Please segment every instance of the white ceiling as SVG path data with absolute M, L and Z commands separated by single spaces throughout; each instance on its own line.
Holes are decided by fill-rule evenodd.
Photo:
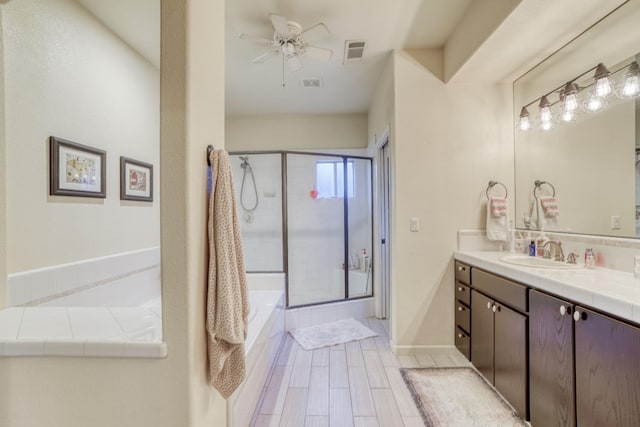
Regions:
M 312 2 L 308 0 L 226 0 L 226 115 L 290 114 L 361 113 L 368 111 L 375 86 L 391 50 L 403 48 L 438 48 L 444 45 L 472 0 L 330 0 Z M 331 38 L 315 45 L 334 50 L 333 58 L 327 64 L 303 57 L 304 68 L 294 74 L 285 69 L 284 76 L 286 87 L 282 88 L 283 74 L 282 60 L 278 57 L 261 64 L 252 64 L 251 60 L 264 52 L 263 47 L 237 37 L 240 32 L 270 38 L 274 35 L 268 13 L 275 13 L 297 22 L 305 29 L 319 22 L 324 22 L 331 32 Z M 345 40 L 365 40 L 367 44 L 363 61 L 343 65 Z M 301 88 L 301 78 L 321 78 L 323 86 L 319 89 Z

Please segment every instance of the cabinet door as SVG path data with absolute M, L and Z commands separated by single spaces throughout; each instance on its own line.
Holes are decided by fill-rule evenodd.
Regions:
M 494 365 L 495 387 L 524 419 L 528 419 L 528 398 L 527 349 L 528 321 L 527 317 L 496 302 L 494 324 L 495 344 Z
M 575 426 L 574 372 L 573 353 L 573 320 L 571 310 L 571 305 L 564 301 L 532 290 L 529 295 L 530 321 L 529 337 L 530 389 L 530 421 L 533 426 Z
M 494 384 L 494 315 L 492 309 L 493 301 L 477 291 L 472 290 L 471 302 L 472 306 L 471 311 L 471 329 L 472 333 L 471 346 L 471 362 L 486 379 L 492 384 Z
M 640 370 L 639 366 L 640 354 L 640 329 L 576 306 L 575 316 L 579 319 L 575 325 L 576 390 L 577 422 L 580 427 L 597 426 L 640 426 Z

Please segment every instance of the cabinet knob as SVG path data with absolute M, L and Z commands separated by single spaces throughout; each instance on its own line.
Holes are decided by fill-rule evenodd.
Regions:
M 560 312 L 561 316 L 565 316 L 567 313 L 567 307 L 566 307 L 563 305 L 561 305 L 559 311 L 560 309 Z
M 576 322 L 580 321 L 583 317 L 583 313 L 577 310 L 575 310 L 573 314 L 574 321 Z
M 465 271 L 466 268 L 462 266 L 459 266 L 458 269 L 458 271 Z
M 463 292 L 464 290 L 465 289 L 461 286 L 459 286 L 458 289 L 459 292 Z
M 458 306 L 458 311 L 462 312 L 463 310 L 464 312 L 464 308 L 462 306 Z
M 498 307 L 494 304 L 492 307 L 492 311 L 495 313 L 497 310 L 498 312 Z
M 459 333 L 457 334 L 458 338 L 462 339 L 464 336 L 463 334 Z
M 487 309 L 491 309 L 492 305 L 491 302 L 487 302 Z

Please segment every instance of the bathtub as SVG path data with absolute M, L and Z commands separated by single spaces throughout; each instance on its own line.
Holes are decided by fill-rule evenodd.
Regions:
M 284 273 L 255 273 L 247 275 L 250 309 L 247 339 L 245 343 L 246 365 L 247 378 L 227 401 L 228 427 L 243 427 L 249 425 L 268 375 L 280 348 L 285 329 Z

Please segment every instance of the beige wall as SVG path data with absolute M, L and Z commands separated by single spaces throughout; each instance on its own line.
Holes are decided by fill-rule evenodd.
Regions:
M 5 104 L 4 95 L 4 60 L 3 43 L 0 43 L 0 309 L 5 308 L 7 295 L 6 282 L 7 277 L 6 266 L 6 174 L 5 147 L 5 127 L 4 108 Z M 3 7 L 0 7 L 0 34 L 3 34 Z
M 367 144 L 367 114 L 327 114 L 325 115 L 284 115 L 262 116 L 234 116 L 226 118 L 226 146 L 229 151 L 279 150 L 343 148 L 365 148 Z
M 392 341 L 397 346 L 453 345 L 453 268 L 452 253 L 456 248 L 456 233 L 459 228 L 484 228 L 486 205 L 485 188 L 490 179 L 501 181 L 513 190 L 513 143 L 511 85 L 444 84 L 405 51 L 397 51 L 394 55 L 394 117 L 392 145 L 394 172 L 392 214 L 392 277 L 391 291 Z M 409 232 L 410 217 L 420 217 L 420 233 Z
M 204 221 L 206 209 L 205 176 L 205 149 L 207 140 L 216 140 L 221 147 L 224 135 L 224 36 L 224 0 L 162 0 L 161 158 L 163 168 L 161 182 L 163 198 L 162 221 L 163 318 L 164 338 L 168 346 L 168 358 L 159 360 L 113 359 L 105 358 L 6 358 L 0 362 L 0 425 L 8 427 L 75 426 L 131 427 L 224 426 L 226 421 L 223 399 L 205 384 L 206 366 L 204 319 L 205 272 Z
M 7 212 L 8 231 L 7 270 L 12 273 L 159 245 L 159 70 L 123 42 L 76 2 L 69 0 L 15 0 L 3 6 L 6 114 Z M 107 151 L 107 199 L 49 196 L 48 138 L 50 134 Z M 120 155 L 155 164 L 155 186 L 154 203 L 120 201 Z

